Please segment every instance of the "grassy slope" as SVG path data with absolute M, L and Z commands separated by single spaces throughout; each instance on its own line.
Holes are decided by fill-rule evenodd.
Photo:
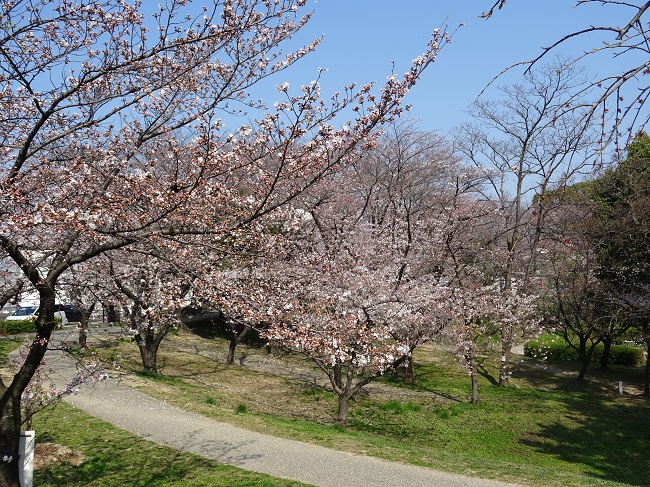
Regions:
M 527 359 L 519 361 L 509 390 L 495 386 L 496 362 L 485 359 L 481 384 L 481 403 L 475 407 L 468 404 L 469 379 L 448 354 L 431 349 L 419 353 L 417 363 L 418 387 L 408 389 L 402 388 L 398 380 L 387 377 L 383 383 L 399 386 L 362 395 L 352 407 L 348 427 L 344 430 L 331 423 L 336 402 L 306 370 L 307 364 L 298 357 L 269 358 L 264 351 L 242 347 L 238 354 L 243 365 L 227 368 L 222 363 L 226 345 L 183 335 L 171 337 L 161 355 L 163 377 L 140 379 L 139 386 L 144 391 L 186 409 L 249 428 L 342 449 L 464 474 L 507 480 L 530 486 L 595 486 L 650 485 L 650 458 L 646 455 L 650 428 L 650 402 L 636 395 L 617 396 L 617 380 L 638 384 L 642 371 L 619 367 L 607 372 L 591 371 L 589 380 L 578 384 L 573 370 L 565 375 L 567 364 L 549 365 Z M 138 369 L 136 348 L 123 342 L 118 351 L 127 369 Z M 247 414 L 236 414 L 244 405 Z
M 37 436 L 37 442 L 63 444 L 84 455 L 84 461 L 79 467 L 67 463 L 35 471 L 34 485 L 41 487 L 67 487 L 72 486 L 87 487 L 172 487 L 191 486 L 216 487 L 284 487 L 305 485 L 219 464 L 195 455 L 184 453 L 143 440 L 75 409 L 65 403 L 61 403 L 55 407 L 39 415 L 34 426 Z
M 444 353 L 430 349 L 418 354 L 418 386 L 414 388 L 388 387 L 399 384 L 397 378 L 386 377 L 385 386 L 361 396 L 353 405 L 347 428 L 343 429 L 331 424 L 335 398 L 323 389 L 299 357 L 271 359 L 263 351 L 242 347 L 238 356 L 244 366 L 223 367 L 224 343 L 185 335 L 171 336 L 160 356 L 164 375 L 158 377 L 136 376 L 127 372 L 126 379 L 146 392 L 183 408 L 252 429 L 312 442 L 332 447 L 479 477 L 497 478 L 531 486 L 650 486 L 650 459 L 647 454 L 650 426 L 650 403 L 637 395 L 617 396 L 617 380 L 638 384 L 640 377 L 639 370 L 620 368 L 602 374 L 594 369 L 586 383 L 576 383 L 573 374 L 562 374 L 532 360 L 521 360 L 512 379 L 514 387 L 505 389 L 493 385 L 495 371 L 489 360 L 485 360 L 481 385 L 481 403 L 477 406 L 468 405 L 469 379 Z M 120 361 L 122 370 L 138 370 L 138 358 L 135 346 L 125 342 L 102 349 L 102 353 Z M 118 447 L 110 456 L 132 456 L 133 447 Z M 182 474 L 161 471 L 158 477 L 174 477 Z M 87 444 L 91 455 L 98 441 L 92 439 Z M 44 424 L 36 427 L 48 435 L 51 427 Z
M 79 467 L 66 462 L 36 470 L 34 474 L 34 485 L 41 487 L 127 487 L 179 487 L 189 485 L 200 487 L 298 487 L 307 485 L 224 465 L 192 454 L 184 453 L 142 439 L 88 415 L 64 402 L 60 403 L 38 414 L 35 418 L 33 426 L 36 432 L 36 443 L 52 443 L 66 446 L 83 455 L 84 461 Z M 6 355 L 22 344 L 23 340 L 0 337 L 0 370 L 5 379 L 10 377 L 10 362 Z

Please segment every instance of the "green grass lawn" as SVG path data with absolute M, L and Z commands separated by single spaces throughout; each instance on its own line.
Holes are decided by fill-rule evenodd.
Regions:
M 62 402 L 38 415 L 34 425 L 37 442 L 61 444 L 83 454 L 83 462 L 78 466 L 66 463 L 37 470 L 34 477 L 34 485 L 40 487 L 68 487 L 72 486 L 95 487 L 184 487 L 188 485 L 208 487 L 286 487 L 307 485 L 219 464 L 192 454 L 185 453 L 141 439 L 84 413 Z
M 255 430 L 350 451 L 477 477 L 499 479 L 527 486 L 650 486 L 650 402 L 633 391 L 619 397 L 616 385 L 620 379 L 627 385 L 639 385 L 643 370 L 618 367 L 602 372 L 594 368 L 583 383 L 575 380 L 575 365 L 563 363 L 548 364 L 525 358 L 517 359 L 510 389 L 494 386 L 497 363 L 488 356 L 483 363 L 480 404 L 469 405 L 470 378 L 447 353 L 432 348 L 418 352 L 416 360 L 417 387 L 404 387 L 397 375 L 382 378 L 382 387 L 361 394 L 352 405 L 346 428 L 334 424 L 335 396 L 322 388 L 301 356 L 291 356 L 272 359 L 261 349 L 240 347 L 237 358 L 243 365 L 223 366 L 226 345 L 223 341 L 207 340 L 181 333 L 167 338 L 160 353 L 161 375 L 135 374 L 139 367 L 137 347 L 127 342 L 105 344 L 99 353 L 114 359 L 119 357 L 123 379 L 149 394 L 184 409 Z M 150 474 L 128 468 L 129 464 L 147 466 L 152 453 L 138 454 L 153 447 L 121 432 L 109 448 L 94 427 L 74 428 L 79 413 L 57 407 L 58 419 L 37 418 L 37 440 L 48 438 L 74 448 L 80 448 L 89 459 L 99 458 L 88 465 L 59 467 L 39 478 L 37 485 L 173 485 L 188 474 L 184 463 L 217 466 L 206 460 L 174 460 L 179 453 L 166 451 L 162 468 Z M 291 485 L 248 480 L 249 473 L 219 467 L 219 477 L 235 479 L 223 485 Z M 105 483 L 84 483 L 95 475 L 107 476 Z M 47 483 L 67 476 L 78 483 Z M 148 483 L 134 483 L 125 479 L 137 479 L 144 474 Z M 109 473 L 101 465 L 114 465 Z M 194 485 L 222 485 L 214 482 Z M 89 417 L 82 421 L 97 422 Z
M 8 354 L 15 349 L 19 348 L 25 341 L 18 338 L 14 338 L 5 336 L 0 336 L 0 368 L 6 367 L 10 366 L 10 362 L 7 357 Z

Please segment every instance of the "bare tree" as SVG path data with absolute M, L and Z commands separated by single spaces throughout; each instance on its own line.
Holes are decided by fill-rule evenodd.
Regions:
M 574 39 L 588 37 L 593 40 L 593 48 L 586 51 L 582 48 L 566 61 L 568 66 L 578 66 L 588 58 L 599 63 L 605 70 L 605 74 L 581 87 L 576 87 L 572 94 L 579 102 L 571 102 L 566 109 L 571 110 L 578 105 L 582 107 L 575 128 L 580 131 L 595 123 L 601 126 L 600 141 L 604 148 L 612 139 L 619 150 L 619 138 L 623 135 L 623 146 L 637 130 L 643 129 L 650 119 L 650 113 L 646 108 L 650 87 L 644 80 L 650 69 L 650 34 L 647 28 L 650 2 L 609 0 L 577 0 L 574 5 L 584 12 L 585 24 L 564 35 L 532 59 L 507 68 L 504 72 L 522 65 L 526 66 L 526 73 L 530 73 L 538 63 L 559 47 L 570 50 Z M 589 7 L 612 10 L 612 19 L 622 12 L 627 20 L 620 25 L 593 25 L 589 20 Z M 482 17 L 489 18 L 506 4 L 506 0 L 496 0 L 488 11 L 483 13 Z M 596 93 L 587 101 L 582 101 L 584 95 L 591 92 Z M 616 63 L 608 62 L 615 59 Z M 616 67 L 608 69 L 610 65 Z
M 483 196 L 496 202 L 501 220 L 490 245 L 501 253 L 504 257 L 494 275 L 494 280 L 499 280 L 503 292 L 510 293 L 515 282 L 521 290 L 526 291 L 530 279 L 534 276 L 540 238 L 548 210 L 545 194 L 579 174 L 586 164 L 592 161 L 597 148 L 584 132 L 574 129 L 581 113 L 567 111 L 565 106 L 573 100 L 572 92 L 585 84 L 581 72 L 559 60 L 525 77 L 522 83 L 500 88 L 501 97 L 496 101 L 477 100 L 469 110 L 476 122 L 463 125 L 458 129 L 457 148 L 469 162 L 482 170 L 486 183 Z M 500 384 L 507 386 L 509 375 L 509 359 L 516 326 L 514 322 L 504 322 L 499 332 L 502 346 Z

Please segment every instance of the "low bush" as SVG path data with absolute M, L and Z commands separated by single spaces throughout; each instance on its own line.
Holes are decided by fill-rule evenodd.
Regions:
M 565 361 L 575 361 L 579 360 L 578 351 L 570 345 L 561 337 L 554 335 L 542 335 L 538 339 L 527 342 L 524 346 L 524 354 L 529 357 Z M 633 366 L 634 367 L 643 365 L 645 358 L 642 350 L 638 347 L 627 345 L 613 345 L 610 350 L 608 364 L 615 365 Z M 601 360 L 604 349 L 603 343 L 599 343 L 595 347 L 592 360 L 598 362 Z
M 10 321 L 0 321 L 0 334 L 4 334 L 9 335 L 25 333 L 31 333 L 36 331 L 35 320 L 12 320 Z
M 635 367 L 644 365 L 645 359 L 643 351 L 640 347 L 628 345 L 612 345 L 609 355 L 608 364 L 617 365 L 631 366 Z M 598 344 L 594 352 L 594 360 L 599 361 L 601 360 L 604 348 L 602 344 Z
M 578 360 L 578 352 L 570 346 L 563 338 L 555 335 L 542 335 L 537 339 L 525 343 L 524 348 L 524 354 L 529 357 L 540 358 L 544 360 L 549 359 L 555 360 L 570 361 Z

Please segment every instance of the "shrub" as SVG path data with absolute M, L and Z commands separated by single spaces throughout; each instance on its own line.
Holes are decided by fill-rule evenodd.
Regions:
M 642 349 L 638 347 L 627 345 L 612 345 L 609 355 L 608 364 L 615 365 L 619 365 L 635 367 L 643 365 L 645 361 L 645 358 Z M 599 344 L 594 351 L 594 360 L 599 361 L 601 360 L 604 349 L 603 344 Z
M 544 360 L 549 359 L 555 360 L 570 361 L 578 360 L 578 352 L 570 346 L 567 342 L 560 337 L 555 335 L 542 335 L 537 340 L 533 340 L 525 343 L 524 348 L 524 354 L 529 357 L 540 358 Z
M 36 331 L 35 320 L 12 320 L 10 321 L 0 321 L 0 333 L 9 335 L 14 334 L 27 333 L 31 333 Z
M 533 340 L 525 343 L 524 348 L 524 354 L 529 357 L 540 358 L 544 360 L 548 359 L 564 361 L 576 361 L 579 359 L 578 352 L 566 342 L 563 338 L 553 335 L 542 335 L 537 340 Z M 640 348 L 627 345 L 613 345 L 610 350 L 608 364 L 630 366 L 634 367 L 643 365 L 645 359 L 643 352 Z M 603 343 L 599 343 L 594 349 L 592 360 L 598 362 L 601 360 L 604 349 Z

